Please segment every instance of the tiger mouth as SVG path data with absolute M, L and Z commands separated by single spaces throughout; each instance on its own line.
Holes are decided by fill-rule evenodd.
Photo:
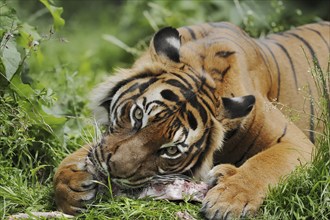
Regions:
M 138 181 L 133 182 L 128 180 L 129 179 L 112 178 L 111 177 L 111 182 L 112 182 L 118 186 L 119 188 L 124 190 L 127 189 L 132 189 L 143 188 L 147 186 L 150 181 L 151 181 L 153 177 L 149 177 Z

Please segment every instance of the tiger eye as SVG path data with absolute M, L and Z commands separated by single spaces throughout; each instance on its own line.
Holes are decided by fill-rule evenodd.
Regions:
M 133 115 L 135 119 L 140 120 L 143 118 L 143 114 L 142 109 L 138 108 L 137 107 L 134 111 Z
M 166 148 L 166 151 L 168 155 L 174 155 L 178 152 L 178 148 L 176 146 L 173 146 Z

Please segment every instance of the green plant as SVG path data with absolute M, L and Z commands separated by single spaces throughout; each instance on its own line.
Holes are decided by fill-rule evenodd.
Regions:
M 95 1 L 91 5 L 89 0 L 73 1 L 62 0 L 36 1 L 34 5 L 27 1 L 12 0 L 8 1 L 0 0 L 0 218 L 19 212 L 42 211 L 55 210 L 52 186 L 53 173 L 59 163 L 66 155 L 82 145 L 91 141 L 95 135 L 93 120 L 87 106 L 87 94 L 95 84 L 101 81 L 116 67 L 129 67 L 136 56 L 147 47 L 152 35 L 156 29 L 166 26 L 176 27 L 210 21 L 227 20 L 241 26 L 255 37 L 268 33 L 282 31 L 296 25 L 320 19 L 313 15 L 309 16 L 300 10 L 291 7 L 289 2 L 277 0 L 268 1 L 153 1 Z M 324 124 L 328 126 L 318 145 L 320 150 L 312 166 L 297 170 L 293 177 L 274 189 L 264 205 L 263 210 L 257 218 L 281 219 L 290 218 L 324 218 L 329 211 L 329 144 L 329 119 L 324 115 Z M 197 219 L 201 218 L 198 213 L 200 205 L 186 202 L 176 203 L 164 201 L 140 200 L 104 196 L 89 207 L 88 212 L 80 215 L 80 219 L 171 219 L 176 218 L 175 212 L 186 210 Z M 112 35 L 111 43 L 102 37 L 106 35 Z M 117 46 L 122 43 L 127 44 L 126 51 Z M 326 103 L 323 99 L 320 106 L 327 111 Z M 132 49 L 137 53 L 127 53 L 127 48 Z M 319 84 L 318 88 L 325 88 L 324 84 Z M 323 76 L 330 76 L 328 70 Z M 329 77 L 322 80 L 329 83 Z M 117 45 L 111 44 L 118 39 Z
M 3 217 L 10 213 L 17 212 L 29 207 L 44 209 L 52 204 L 50 195 L 50 189 L 51 177 L 54 167 L 58 162 L 64 156 L 64 152 L 61 146 L 63 142 L 63 129 L 67 119 L 50 112 L 49 108 L 53 106 L 56 98 L 51 89 L 45 87 L 40 83 L 34 81 L 29 75 L 29 61 L 32 56 L 38 59 L 42 56 L 40 49 L 40 44 L 48 40 L 46 38 L 42 38 L 35 28 L 27 23 L 23 22 L 17 17 L 16 12 L 6 1 L 0 1 L 0 86 L 0 190 L 0 216 Z
M 329 108 L 330 104 L 329 99 L 330 59 L 328 63 L 328 68 L 325 70 L 321 70 L 315 60 L 310 64 L 311 68 L 311 72 L 314 78 L 315 84 L 321 97 L 319 101 L 315 101 L 315 106 L 318 107 L 322 116 L 317 123 L 321 123 L 324 129 L 322 133 L 318 135 L 317 146 L 313 161 L 311 165 L 297 169 L 297 170 L 278 186 L 272 189 L 263 206 L 263 211 L 262 215 L 266 218 L 283 219 L 330 219 L 330 154 L 330 110 Z

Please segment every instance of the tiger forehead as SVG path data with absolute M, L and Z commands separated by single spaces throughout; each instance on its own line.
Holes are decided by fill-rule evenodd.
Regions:
M 122 86 L 115 95 L 122 97 L 126 94 L 134 98 L 134 93 L 142 95 L 143 94 L 149 92 L 161 93 L 164 90 L 173 90 L 177 89 L 184 90 L 192 90 L 196 92 L 200 88 L 205 85 L 208 89 L 212 90 L 216 89 L 214 83 L 210 80 L 208 75 L 202 73 L 197 75 L 196 70 L 188 66 L 185 70 L 175 71 L 165 71 L 158 75 L 150 74 L 149 77 L 139 77 L 144 73 L 138 74 L 131 80 Z

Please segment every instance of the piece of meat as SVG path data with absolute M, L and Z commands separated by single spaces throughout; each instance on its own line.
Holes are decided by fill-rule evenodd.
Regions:
M 179 200 L 184 200 L 201 202 L 205 196 L 206 192 L 208 191 L 208 187 L 206 183 L 198 183 L 182 179 L 177 179 L 172 183 L 154 183 L 147 187 L 140 193 L 138 198 L 151 197 L 155 199 Z
M 117 186 L 113 183 L 113 196 L 126 196 L 131 198 L 135 198 L 142 199 L 140 198 L 150 197 L 158 200 L 162 199 L 171 200 L 180 200 L 201 202 L 205 196 L 205 195 L 208 190 L 208 186 L 206 183 L 202 182 L 197 183 L 197 182 L 190 180 L 177 178 L 172 181 L 157 182 L 153 182 L 144 188 L 136 190 L 122 190 Z

